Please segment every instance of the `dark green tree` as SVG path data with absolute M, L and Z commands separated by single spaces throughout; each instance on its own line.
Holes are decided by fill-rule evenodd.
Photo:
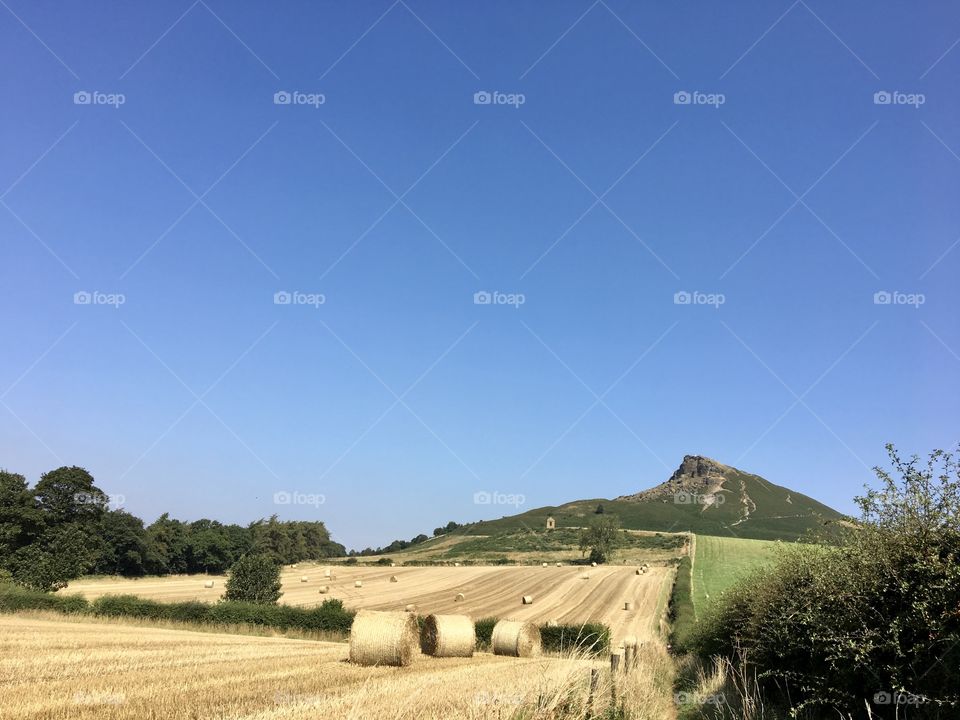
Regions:
M 225 600 L 250 602 L 261 604 L 275 604 L 281 596 L 280 567 L 271 557 L 264 555 L 248 555 L 238 560 L 231 568 L 224 596 Z

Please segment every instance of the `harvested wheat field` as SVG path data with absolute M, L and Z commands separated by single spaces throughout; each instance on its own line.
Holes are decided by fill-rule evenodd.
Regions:
M 336 567 L 332 578 L 323 582 L 329 591 L 321 596 L 318 585 L 299 582 L 302 574 L 321 577 L 325 566 L 300 563 L 297 569 L 285 568 L 282 575 L 283 589 L 282 603 L 312 606 L 327 598 L 339 598 L 351 609 L 402 610 L 409 604 L 415 605 L 419 614 L 467 614 L 475 618 L 496 617 L 544 623 L 551 619 L 562 623 L 603 622 L 610 626 L 615 643 L 627 634 L 650 639 L 656 632 L 672 579 L 672 568 L 652 567 L 644 574 L 636 575 L 633 566 L 598 566 L 585 573 L 583 567 L 494 566 L 436 567 Z M 133 594 L 161 601 L 200 600 L 215 602 L 222 593 L 226 578 L 217 576 L 214 589 L 203 588 L 206 576 L 173 576 L 162 578 L 128 579 L 114 578 L 88 579 L 72 582 L 65 592 L 80 592 L 91 600 L 104 594 Z M 521 597 L 531 594 L 537 602 L 523 606 Z M 632 602 L 634 610 L 623 610 L 626 601 Z M 458 593 L 464 594 L 464 601 L 454 601 Z M 362 581 L 362 587 L 355 587 L 355 581 Z
M 604 667 L 605 661 L 576 658 L 506 658 L 480 652 L 472 658 L 431 658 L 417 654 L 409 667 L 363 667 L 346 662 L 349 647 L 344 643 L 226 635 L 92 622 L 78 622 L 37 615 L 0 615 L 0 707 L 5 720 L 88 720 L 93 718 L 177 720 L 191 718 L 245 720 L 330 717 L 381 720 L 509 717 L 518 711 L 531 718 L 557 717 L 556 704 L 567 699 L 569 691 L 585 703 L 590 668 Z M 649 706 L 649 713 L 638 717 L 658 718 L 670 705 L 669 691 L 652 696 L 648 679 L 638 674 L 631 692 L 644 692 L 639 706 Z M 606 702 L 607 693 L 601 693 L 597 710 Z

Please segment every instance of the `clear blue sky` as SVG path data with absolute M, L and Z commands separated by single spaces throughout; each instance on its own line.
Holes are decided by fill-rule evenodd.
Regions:
M 891 440 L 910 453 L 958 441 L 960 198 L 960 12 L 951 3 L 791 3 L 451 2 L 447 1 L 78 3 L 4 0 L 0 9 L 0 196 L 0 329 L 0 464 L 35 479 L 60 464 L 80 464 L 148 522 L 162 512 L 245 523 L 262 516 L 324 519 L 337 539 L 354 548 L 408 537 L 446 522 L 501 516 L 514 508 L 473 503 L 477 491 L 524 495 L 527 507 L 635 491 L 664 480 L 687 452 L 705 454 L 792 487 L 847 512 Z M 324 495 L 323 506 L 273 503 L 278 491 Z M 473 303 L 478 291 L 522 294 L 522 305 Z M 281 291 L 323 295 L 323 305 L 273 303 Z M 483 91 L 522 95 L 522 104 L 474 104 Z M 683 291 L 723 297 L 722 305 L 674 303 Z M 274 93 L 297 91 L 297 102 L 274 104 Z M 881 291 L 904 293 L 888 305 L 873 302 Z M 73 301 L 83 291 L 101 293 L 88 305 Z M 877 105 L 875 92 L 901 93 Z

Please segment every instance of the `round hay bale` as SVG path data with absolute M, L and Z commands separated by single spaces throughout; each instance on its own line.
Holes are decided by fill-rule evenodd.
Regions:
M 533 623 L 508 620 L 500 620 L 495 625 L 492 634 L 491 642 L 494 654 L 515 657 L 533 657 L 541 654 L 541 642 L 540 631 Z
M 632 611 L 634 608 L 634 603 L 631 601 L 625 601 L 624 604 L 624 610 L 627 611 Z
M 362 588 L 362 581 L 360 580 L 356 580 L 354 584 L 354 587 L 357 588 Z
M 526 595 L 522 596 L 522 604 L 527 605 L 529 605 L 533 603 L 533 596 L 529 595 Z
M 349 661 L 368 666 L 373 665 L 406 666 L 410 664 L 417 649 L 418 631 L 416 619 L 412 614 L 401 612 L 387 612 L 360 610 L 355 617 L 351 630 L 349 646 Z
M 476 646 L 475 626 L 471 618 L 465 615 L 429 615 L 424 621 L 420 637 L 420 645 L 422 653 L 435 657 L 472 657 Z
M 591 562 L 591 567 L 597 567 L 597 563 L 594 561 L 595 562 Z
M 324 575 L 326 578 L 330 578 L 332 574 L 332 573 L 331 569 L 327 568 L 324 572 Z
M 389 580 L 391 583 L 395 583 L 398 582 L 398 577 L 395 575 L 391 575 Z
M 548 563 L 546 562 L 542 562 L 541 566 L 544 568 L 548 567 Z
M 558 562 L 556 562 L 555 566 L 558 567 L 562 567 L 562 563 Z
M 305 583 L 309 580 L 308 576 L 301 576 L 300 580 L 302 582 L 300 583 Z
M 319 594 L 327 594 L 329 591 L 329 586 L 321 586 L 319 589 Z
M 635 575 L 641 575 L 643 572 L 642 568 L 637 568 L 635 572 Z
M 207 580 L 209 581 L 205 581 L 204 586 L 206 588 L 212 588 L 215 586 L 215 582 L 212 580 Z
M 454 565 L 456 567 L 461 567 L 461 563 L 457 562 L 455 562 Z
M 457 593 L 457 594 L 454 599 L 455 602 L 461 602 L 465 600 L 465 597 L 463 593 Z
M 405 607 L 405 612 L 411 613 L 415 613 L 416 611 L 416 606 L 413 604 L 407 604 Z
M 390 567 L 392 568 L 396 567 L 396 563 L 392 563 L 394 562 L 390 563 Z

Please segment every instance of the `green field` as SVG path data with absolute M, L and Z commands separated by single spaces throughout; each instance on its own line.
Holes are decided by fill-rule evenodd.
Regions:
M 695 536 L 695 551 L 692 564 L 692 598 L 695 614 L 699 619 L 710 603 L 717 600 L 723 592 L 751 570 L 762 565 L 773 561 L 778 543 L 771 541 L 701 535 Z

